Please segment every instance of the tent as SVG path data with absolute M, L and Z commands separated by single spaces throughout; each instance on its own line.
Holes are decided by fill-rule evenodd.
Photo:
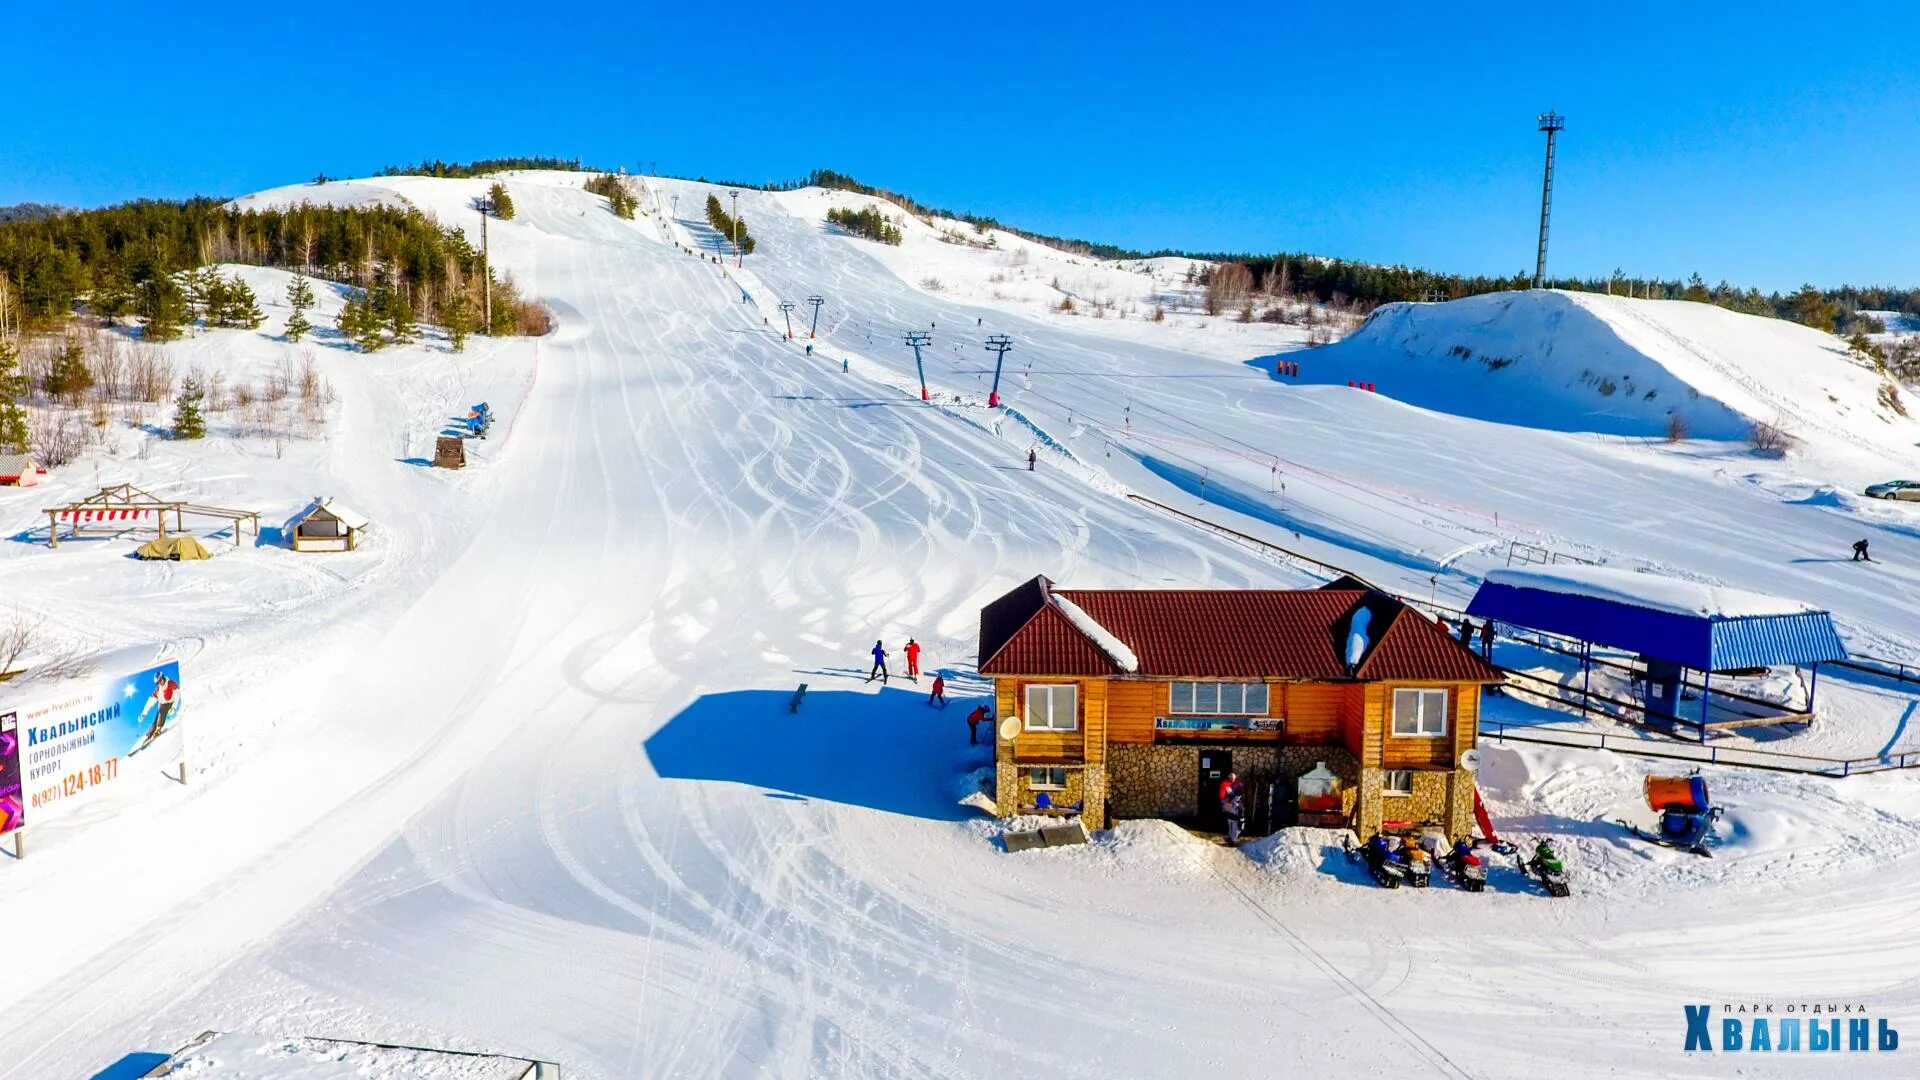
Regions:
M 174 536 L 156 539 L 141 545 L 136 552 L 137 557 L 144 560 L 195 561 L 208 559 L 210 555 L 203 545 L 192 536 Z

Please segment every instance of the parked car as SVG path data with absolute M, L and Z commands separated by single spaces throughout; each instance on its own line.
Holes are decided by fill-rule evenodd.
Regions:
M 1865 495 L 1872 498 L 1901 500 L 1906 501 L 1920 501 L 1920 481 L 1896 480 L 1873 485 L 1865 489 Z

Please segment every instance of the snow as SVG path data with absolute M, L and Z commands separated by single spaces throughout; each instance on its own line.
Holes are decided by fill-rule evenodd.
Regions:
M 171 1078 L 217 1078 L 221 1080 L 412 1080 L 523 1080 L 532 1076 L 533 1062 L 494 1055 L 462 1054 L 302 1037 L 286 1038 L 237 1033 L 211 1033 L 173 1056 L 165 1075 Z
M 1112 660 L 1121 671 L 1128 673 L 1137 672 L 1139 667 L 1138 657 L 1129 646 L 1077 605 L 1056 593 L 1052 593 L 1050 599 L 1075 627 Z
M 334 500 L 322 497 L 317 498 L 288 521 L 287 528 L 291 530 L 318 511 L 324 509 L 350 528 L 358 530 L 369 528 L 370 520 L 366 516 Z
M 1320 580 L 1300 564 L 1144 507 L 1129 492 L 1353 570 L 1383 587 L 1460 604 L 1523 543 L 1624 568 L 1800 598 L 1834 614 L 1855 652 L 1920 657 L 1920 517 L 1853 494 L 1868 481 L 1918 471 L 1912 431 L 1873 409 L 1872 382 L 1812 331 L 1664 304 L 1533 292 L 1385 314 L 1350 346 L 1291 351 L 1303 377 L 1275 378 L 1299 331 L 1141 307 L 1183 271 L 1086 264 L 1038 250 L 1013 291 L 1011 255 L 925 236 L 887 249 L 824 228 L 831 193 L 741 193 L 761 249 L 739 270 L 684 253 L 722 250 L 698 212 L 710 186 L 646 180 L 640 219 L 618 220 L 569 173 L 513 173 L 517 219 L 490 225 L 494 261 L 560 316 L 546 339 L 423 343 L 364 357 L 324 332 L 304 347 L 280 342 L 286 275 L 243 268 L 269 317 L 261 332 L 207 331 L 161 349 L 175 362 L 258 382 L 309 350 L 338 394 L 318 428 L 217 414 L 200 444 L 165 439 L 166 407 L 111 417 L 100 446 L 37 489 L 0 491 L 0 603 L 46 617 L 53 645 L 89 650 L 136 644 L 183 659 L 192 783 L 129 774 L 122 795 L 28 830 L 28 859 L 0 861 L 0 910 L 12 928 L 0 992 L 0 1076 L 89 1076 L 128 1052 L 178 1047 L 202 1030 L 318 1032 L 378 1042 L 525 1049 L 577 1076 L 1425 1075 L 1719 1075 L 1734 1065 L 1679 1055 L 1685 1002 L 1834 999 L 1913 1016 L 1920 801 L 1914 773 L 1833 779 L 1705 766 L 1723 820 L 1713 860 L 1640 844 L 1612 820 L 1646 821 L 1639 781 L 1662 763 L 1575 747 L 1483 746 L 1482 786 L 1497 825 L 1516 839 L 1549 835 L 1568 852 L 1575 895 L 1551 903 L 1502 865 L 1484 894 L 1383 892 L 1347 866 L 1334 834 L 1300 829 L 1235 852 L 1165 822 L 1127 822 L 1083 846 L 1006 854 L 976 795 L 994 746 L 967 744 L 964 717 L 990 690 L 971 670 L 980 606 L 1037 573 L 1094 587 L 1290 587 Z M 42 509 L 120 480 L 279 519 L 325 491 L 381 522 L 355 553 L 296 555 L 271 535 L 201 564 L 140 564 L 131 537 L 44 547 Z M 1820 723 L 1767 744 L 1789 752 L 1920 750 L 1910 687 L 1823 671 Z M 485 181 L 400 177 L 277 188 L 241 205 L 395 200 L 474 233 Z M 930 707 L 920 686 L 863 681 L 865 648 L 914 636 L 948 682 L 951 708 Z M 484 398 L 501 421 L 457 474 L 418 464 L 447 420 Z M 1803 439 L 1786 457 L 1760 458 L 1740 444 L 1746 417 L 1788 408 Z M 777 300 L 828 297 L 813 357 L 778 331 Z M 1588 735 L 1576 718 L 1510 698 L 1488 699 L 1487 717 Z M 1047 310 L 1053 273 L 1064 287 L 1117 300 L 1106 319 Z M 989 332 L 1016 339 L 1000 387 L 1012 410 L 987 410 Z M 907 328 L 932 328 L 931 403 L 920 403 Z M 1893 1054 L 1853 1057 L 1824 1071 L 1899 1077 L 1912 1069 Z M 1666 407 L 1694 408 L 1696 440 L 1664 443 Z M 1748 1075 L 1802 1074 L 1819 1062 L 1737 1061 Z M 1633 406 L 1579 378 L 1588 369 L 1640 390 Z M 1525 356 L 1494 372 L 1448 352 Z M 318 284 L 324 329 L 341 296 Z M 1845 561 L 1862 535 L 1878 561 Z
M 1679 615 L 1724 618 L 1782 616 L 1808 613 L 1818 610 L 1806 604 L 1740 589 L 1606 567 L 1574 566 L 1500 568 L 1487 573 L 1487 583 L 1604 600 Z

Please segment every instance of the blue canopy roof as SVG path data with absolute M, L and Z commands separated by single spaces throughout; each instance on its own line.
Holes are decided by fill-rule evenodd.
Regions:
M 1585 566 L 1493 570 L 1470 603 L 1467 614 L 1622 649 L 1704 671 L 1812 663 L 1845 658 L 1846 652 L 1828 612 L 1765 596 L 1621 570 Z

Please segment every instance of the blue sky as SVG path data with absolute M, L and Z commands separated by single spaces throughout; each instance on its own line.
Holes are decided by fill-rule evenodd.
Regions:
M 1465 272 L 1531 271 L 1542 145 L 1533 117 L 1549 107 L 1565 114 L 1549 271 L 1706 277 L 1781 289 L 1802 283 L 1920 283 L 1920 10 L 1891 4 L 1861 16 L 1794 6 L 1613 3 L 1576 13 L 1520 5 L 1252 4 L 1244 15 L 1164 4 L 789 4 L 501 3 L 159 4 L 110 1 L 85 5 L 23 4 L 4 16 L 15 48 L 0 67 L 0 99 L 9 103 L 0 148 L 0 200 L 96 205 L 142 196 L 231 195 L 326 174 L 358 176 L 395 162 L 539 153 L 737 179 L 797 176 L 816 166 L 1040 231 L 1148 248 L 1306 251 Z

